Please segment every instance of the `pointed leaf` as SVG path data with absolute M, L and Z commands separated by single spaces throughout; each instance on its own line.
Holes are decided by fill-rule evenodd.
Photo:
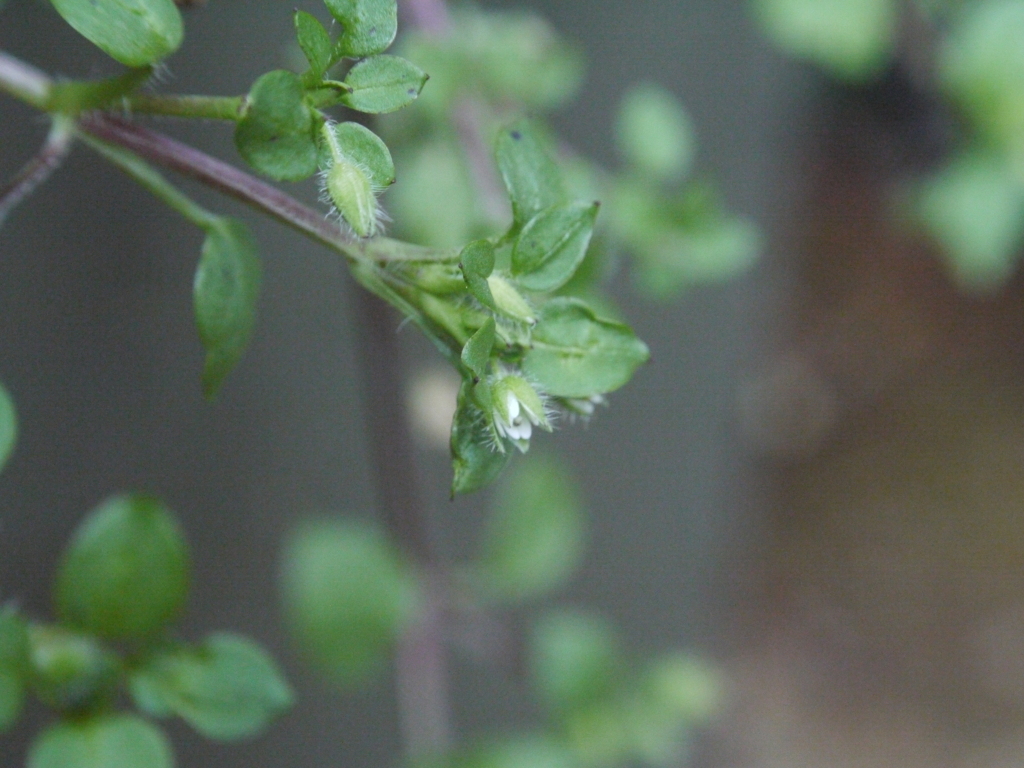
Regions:
M 39 734 L 30 748 L 26 768 L 174 768 L 173 754 L 165 735 L 156 727 L 135 715 L 109 713 L 83 720 L 68 720 L 50 726 Z
M 161 629 L 179 614 L 184 605 L 189 585 L 189 559 L 181 528 L 171 512 L 154 498 L 138 495 L 124 495 L 110 498 L 91 512 L 75 533 L 61 560 L 55 583 L 55 602 L 59 618 L 68 625 L 112 639 L 143 638 Z
M 176 50 L 183 40 L 183 25 L 180 13 L 172 0 L 51 0 L 57 11 L 73 28 L 109 55 L 126 66 L 139 67 L 158 61 Z
M 319 81 L 331 63 L 332 53 L 332 43 L 326 30 L 319 20 L 307 12 L 296 10 L 294 20 L 298 43 L 306 58 L 309 63 L 311 71 Z
M 325 0 L 325 4 L 331 13 L 342 26 L 342 33 L 336 44 L 336 56 L 361 57 L 379 53 L 387 49 L 394 40 L 397 30 L 397 0 Z
M 522 287 L 536 291 L 552 291 L 566 283 L 573 275 L 585 256 L 589 245 L 599 207 L 597 203 L 589 204 L 577 202 L 545 209 L 533 217 L 522 229 L 512 252 L 512 272 Z
M 317 168 L 317 150 L 314 138 L 315 121 L 313 112 L 304 99 L 304 92 L 299 76 L 284 70 L 276 70 L 263 75 L 253 85 L 248 95 L 244 114 L 236 126 L 234 137 L 236 146 L 243 159 L 258 171 L 278 180 L 297 181 L 313 175 Z
M 490 484 L 507 465 L 511 454 L 508 450 L 500 451 L 495 444 L 496 438 L 487 418 L 473 400 L 473 383 L 464 381 L 459 393 L 456 412 L 453 421 L 450 442 L 454 475 L 452 486 L 452 496 L 473 491 Z
M 150 713 L 179 715 L 200 733 L 210 739 L 231 740 L 253 736 L 263 731 L 270 721 L 291 707 L 293 699 L 291 690 L 272 659 L 261 646 L 249 639 L 229 633 L 215 633 L 197 648 L 181 647 L 155 654 L 130 680 L 132 694 Z
M 197 326 L 206 354 L 202 379 L 204 395 L 212 397 L 243 354 L 254 328 L 261 280 L 261 268 L 254 241 L 247 227 L 240 221 L 225 218 L 218 220 L 209 228 L 194 280 L 193 297 Z
M 496 327 L 494 318 L 489 316 L 481 327 L 466 343 L 461 356 L 463 362 L 474 374 L 478 378 L 486 377 L 492 352 L 496 339 Z
M 524 119 L 504 129 L 499 134 L 496 147 L 496 157 L 501 174 L 511 200 L 515 225 L 521 227 L 542 210 L 564 202 L 565 191 L 560 171 L 548 153 L 540 134 L 534 125 Z
M 390 55 L 376 55 L 359 62 L 348 73 L 344 82 L 351 88 L 351 92 L 342 94 L 341 102 L 347 106 L 358 111 L 375 114 L 393 112 L 409 104 L 418 97 L 428 77 L 426 73 L 405 59 Z
M 0 383 L 0 470 L 2 470 L 13 451 L 17 439 L 18 427 L 17 415 L 13 401 L 5 388 Z
M 523 359 L 523 371 L 535 378 L 544 392 L 557 397 L 583 398 L 612 391 L 625 384 L 638 366 L 647 360 L 649 353 L 645 344 L 637 338 L 628 326 L 598 318 L 586 304 L 576 299 L 561 298 L 550 301 L 542 308 L 539 320 L 533 330 L 531 348 Z

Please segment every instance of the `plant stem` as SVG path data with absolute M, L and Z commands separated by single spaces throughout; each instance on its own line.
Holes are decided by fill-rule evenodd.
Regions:
M 27 197 L 57 169 L 69 152 L 74 134 L 73 122 L 63 116 L 56 116 L 46 140 L 39 151 L 5 187 L 0 188 L 0 226 L 11 211 Z
M 244 97 L 229 97 L 182 95 L 158 95 L 137 93 L 125 98 L 127 110 L 132 113 L 147 114 L 230 121 L 238 121 L 245 101 Z
M 40 70 L 5 53 L 0 50 L 0 89 L 29 104 L 39 109 L 44 109 L 49 99 L 52 81 L 47 75 Z

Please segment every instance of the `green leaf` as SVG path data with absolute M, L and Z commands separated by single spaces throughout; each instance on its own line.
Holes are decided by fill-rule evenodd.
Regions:
M 576 202 L 552 207 L 539 212 L 521 230 L 512 253 L 512 274 L 518 277 L 518 283 L 526 289 L 545 292 L 555 290 L 570 279 L 584 258 L 591 239 L 599 205 Z
M 565 190 L 561 173 L 549 154 L 539 131 L 531 122 L 523 120 L 501 130 L 496 143 L 496 157 L 500 172 L 511 199 L 515 226 L 520 228 L 541 211 L 563 202 L 565 198 Z
M 262 75 L 250 89 L 244 114 L 236 126 L 234 137 L 236 146 L 243 159 L 258 171 L 278 180 L 295 181 L 307 178 L 316 172 L 318 155 L 314 135 L 316 123 L 313 112 L 304 99 L 304 91 L 299 77 L 290 71 L 276 70 Z
M 619 150 L 630 165 L 643 174 L 663 179 L 671 179 L 683 176 L 690 166 L 694 152 L 694 131 L 688 116 L 674 95 L 660 86 L 649 83 L 635 86 L 628 91 L 620 108 L 617 124 L 617 138 Z
M 256 253 L 256 245 L 247 227 L 237 219 L 219 218 L 208 229 L 193 284 L 193 299 L 196 321 L 201 341 L 206 351 L 202 380 L 203 393 L 212 398 L 241 357 L 250 340 L 255 323 L 261 280 L 261 266 Z
M 557 397 L 584 398 L 613 391 L 626 383 L 638 366 L 647 360 L 649 355 L 646 345 L 636 338 L 629 326 L 597 318 L 586 304 L 576 299 L 558 297 L 542 307 L 539 320 L 533 331 L 531 348 L 524 357 L 522 370 L 537 381 L 544 392 Z
M 190 564 L 185 542 L 180 526 L 170 511 L 154 498 L 141 495 L 120 495 L 108 499 L 91 512 L 75 533 L 60 562 L 55 582 L 55 602 L 58 616 L 69 625 L 111 639 L 147 637 L 163 628 L 181 612 L 188 593 Z
M 395 166 L 390 152 L 384 141 L 371 130 L 357 123 L 351 122 L 344 122 L 335 124 L 325 124 L 323 130 L 332 132 L 333 142 L 329 141 L 329 150 L 333 155 L 336 151 L 345 159 L 359 166 L 375 189 L 382 190 L 395 182 Z M 338 158 L 334 156 L 333 161 L 337 162 Z
M 1024 242 L 1024 185 L 1000 158 L 972 154 L 957 158 L 924 184 L 918 203 L 918 213 L 930 232 L 942 246 L 955 280 L 965 290 L 985 292 L 1000 287 L 1016 269 Z
M 652 704 L 667 712 L 671 716 L 692 722 L 706 721 L 719 709 L 723 696 L 723 681 L 721 673 L 706 662 L 689 654 L 676 652 L 654 660 L 646 673 L 645 694 Z
M 176 50 L 183 40 L 183 25 L 180 13 L 172 0 L 51 0 L 57 11 L 73 28 L 113 58 L 127 66 L 138 67 L 158 61 Z
M 325 0 L 325 4 L 331 13 L 342 26 L 342 33 L 336 44 L 336 55 L 357 58 L 379 53 L 387 49 L 393 41 L 397 32 L 397 0 Z
M 496 327 L 494 318 L 489 316 L 478 330 L 466 343 L 463 349 L 461 357 L 463 362 L 473 373 L 478 379 L 487 376 L 491 355 L 496 339 Z
M 198 648 L 181 647 L 157 653 L 132 675 L 129 688 L 140 707 L 157 716 L 173 713 L 182 717 L 198 732 L 210 739 L 231 740 L 253 736 L 263 731 L 270 721 L 292 706 L 293 693 L 272 659 L 260 645 L 244 637 L 226 633 L 212 635 Z
M 397 227 L 408 240 L 439 248 L 459 248 L 473 238 L 479 216 L 480 202 L 467 172 L 463 155 L 451 142 L 434 139 L 407 149 L 400 162 L 403 168 L 402 182 L 389 194 L 390 204 Z
M 135 715 L 109 713 L 85 720 L 69 720 L 52 725 L 39 734 L 29 750 L 26 768 L 174 768 L 174 758 L 169 743 L 161 730 Z
M 8 730 L 16 723 L 20 716 L 24 699 L 25 683 L 28 671 L 28 637 L 26 623 L 13 607 L 6 606 L 0 609 L 0 735 Z
M 62 627 L 35 624 L 29 628 L 32 680 L 35 693 L 41 701 L 56 709 L 76 713 L 107 704 L 112 693 L 118 682 L 121 668 L 119 660 L 113 652 L 106 648 L 93 636 L 74 632 Z
M 398 637 L 415 615 L 419 604 L 419 591 L 412 571 L 378 528 L 354 521 L 322 521 L 303 525 L 291 538 L 284 553 L 282 577 L 282 600 L 289 625 L 299 646 L 313 662 L 343 683 L 358 682 L 382 666 Z
M 331 64 L 333 47 L 329 36 L 323 25 L 313 16 L 307 12 L 296 10 L 294 17 L 294 21 L 298 43 L 305 56 L 316 79 L 320 80 Z
M 531 456 L 501 485 L 486 522 L 480 565 L 482 581 L 491 592 L 517 601 L 539 596 L 564 584 L 578 568 L 584 552 L 585 525 L 578 489 L 571 480 L 568 468 L 553 458 Z
M 18 431 L 18 422 L 15 407 L 12 399 L 6 389 L 0 383 L 0 470 L 2 470 L 13 451 L 16 443 Z
M 778 46 L 791 55 L 810 60 L 829 69 L 837 76 L 857 81 L 865 80 L 881 71 L 890 58 L 895 44 L 899 10 L 894 0 L 755 0 L 754 9 L 766 33 Z
M 534 686 L 542 701 L 554 711 L 564 713 L 584 707 L 609 696 L 615 687 L 617 672 L 621 665 L 616 637 L 610 624 L 602 617 L 581 611 L 559 610 L 547 612 L 538 619 L 532 634 L 529 653 L 529 666 Z
M 495 248 L 488 240 L 478 240 L 470 243 L 460 252 L 459 265 L 469 292 L 483 305 L 495 311 L 498 309 L 488 283 L 487 279 L 494 270 L 495 258 Z
M 376 55 L 359 62 L 348 73 L 344 81 L 352 90 L 341 95 L 341 102 L 347 106 L 358 111 L 374 114 L 393 112 L 409 104 L 418 97 L 428 77 L 421 69 L 405 59 L 390 55 Z
M 494 433 L 487 418 L 474 401 L 472 382 L 464 381 L 458 396 L 456 412 L 453 420 L 450 444 L 453 468 L 452 496 L 470 492 L 488 485 L 500 474 L 510 459 L 510 451 L 498 449 Z

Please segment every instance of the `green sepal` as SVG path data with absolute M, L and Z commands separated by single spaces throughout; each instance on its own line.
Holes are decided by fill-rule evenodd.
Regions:
M 55 580 L 54 597 L 58 617 L 67 625 L 111 639 L 139 639 L 148 637 L 161 630 L 181 612 L 188 594 L 190 575 L 190 562 L 182 530 L 172 513 L 154 498 L 142 495 L 119 495 L 106 500 L 90 513 L 76 531 L 62 557 Z
M 93 635 L 76 632 L 63 627 L 36 624 L 29 627 L 29 646 L 32 686 L 37 697 L 47 705 L 61 711 L 72 713 L 80 713 L 108 706 L 121 676 L 121 664 L 116 654 L 104 646 Z
M 576 202 L 552 207 L 537 213 L 522 229 L 513 248 L 511 259 L 512 274 L 517 277 L 517 282 L 526 289 L 541 292 L 553 291 L 567 282 L 573 275 L 584 258 L 591 239 L 599 205 Z
M 183 40 L 184 30 L 180 12 L 172 0 L 51 0 L 57 11 L 73 28 L 114 59 L 129 67 L 140 67 L 160 60 L 176 50 Z
M 563 202 L 566 196 L 563 179 L 560 171 L 548 152 L 541 134 L 534 124 L 526 120 L 521 120 L 501 130 L 496 143 L 496 157 L 500 172 L 512 204 L 515 230 L 522 227 L 539 212 Z
M 18 437 L 18 421 L 16 409 L 13 400 L 4 386 L 0 382 L 0 471 L 4 467 L 13 452 Z
M 459 392 L 456 411 L 453 420 L 450 443 L 453 467 L 452 496 L 470 492 L 488 485 L 501 473 L 511 457 L 511 452 L 501 447 L 490 421 L 475 401 L 474 388 L 472 381 L 464 381 Z M 477 387 L 484 386 L 482 381 Z
M 584 538 L 584 518 L 578 489 L 570 479 L 566 466 L 552 458 L 531 456 L 509 477 L 502 482 L 487 517 L 478 572 L 483 585 L 491 595 L 518 601 L 540 596 L 564 584 L 577 569 L 582 559 Z
M 138 707 L 152 716 L 163 717 L 173 714 L 180 716 L 206 738 L 225 741 L 250 737 L 262 732 L 271 721 L 292 706 L 293 694 L 274 661 L 261 646 L 248 638 L 228 633 L 214 633 L 197 647 L 180 646 L 156 652 L 130 676 L 129 689 Z
M 256 244 L 247 226 L 236 219 L 218 218 L 208 228 L 193 283 L 193 301 L 197 328 L 206 353 L 202 376 L 202 390 L 207 399 L 214 396 L 247 347 L 255 324 L 261 281 L 261 265 L 256 252 Z
M 55 82 L 50 89 L 46 109 L 51 112 L 71 114 L 113 106 L 117 100 L 132 93 L 149 80 L 153 70 L 151 66 L 147 65 L 130 69 L 116 77 L 94 81 Z
M 531 347 L 523 358 L 522 370 L 538 382 L 545 393 L 557 397 L 584 398 L 613 391 L 628 382 L 636 368 L 648 359 L 649 351 L 628 326 L 597 317 L 584 302 L 573 298 L 556 298 L 544 305 L 531 337 Z
M 294 16 L 294 23 L 296 31 L 297 41 L 310 66 L 310 71 L 316 81 L 320 80 L 332 63 L 332 54 L 333 46 L 327 31 L 318 19 L 304 11 L 296 10 Z
M 27 624 L 13 606 L 0 607 L 0 735 L 10 729 L 19 719 L 23 706 L 25 690 L 29 669 L 29 648 Z
M 366 113 L 376 114 L 393 112 L 413 102 L 419 95 L 428 77 L 420 68 L 403 58 L 386 54 L 372 56 L 356 64 L 347 74 L 344 82 L 352 90 L 341 94 L 340 101 L 349 108 Z
M 36 737 L 29 750 L 26 768 L 174 768 L 175 762 L 169 742 L 160 729 L 136 715 L 105 713 L 84 720 L 80 719 L 62 721 L 48 727 Z
M 470 243 L 464 247 L 459 256 L 459 264 L 468 290 L 480 303 L 494 311 L 498 310 L 487 280 L 493 271 L 495 263 L 495 250 L 493 244 L 486 240 L 478 240 Z
M 342 123 L 325 123 L 321 130 L 327 151 L 331 156 L 331 162 L 338 162 L 339 156 L 360 166 L 361 170 L 366 173 L 371 185 L 377 190 L 382 190 L 395 182 L 395 166 L 390 152 L 384 141 L 371 130 L 355 122 Z
M 377 526 L 348 520 L 307 523 L 292 535 L 285 549 L 281 581 L 282 601 L 290 629 L 299 647 L 314 664 L 345 684 L 358 683 L 382 667 L 401 634 L 418 613 L 421 598 L 415 574 Z
M 496 325 L 493 317 L 488 317 L 484 323 L 466 343 L 461 354 L 461 359 L 468 369 L 478 378 L 482 378 L 487 375 L 492 351 L 496 341 Z
M 331 13 L 342 26 L 342 32 L 335 46 L 335 57 L 362 57 L 380 53 L 390 46 L 397 34 L 397 0 L 325 0 L 325 4 Z
M 258 171 L 278 180 L 295 181 L 307 178 L 317 171 L 317 149 L 313 134 L 319 122 L 304 98 L 304 91 L 300 78 L 287 70 L 276 70 L 267 73 L 256 80 L 249 92 L 244 113 L 236 126 L 234 137 L 236 147 L 245 161 Z

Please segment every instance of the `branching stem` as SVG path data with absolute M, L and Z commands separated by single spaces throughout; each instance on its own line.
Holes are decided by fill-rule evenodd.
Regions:
M 0 188 L 0 226 L 11 211 L 27 197 L 57 169 L 69 152 L 74 134 L 73 122 L 61 116 L 56 116 L 46 140 L 39 151 L 6 186 Z

